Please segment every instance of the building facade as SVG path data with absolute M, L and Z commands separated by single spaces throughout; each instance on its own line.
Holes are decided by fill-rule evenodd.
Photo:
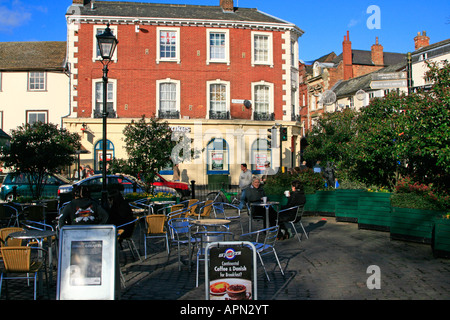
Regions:
M 0 128 L 9 134 L 14 129 L 25 124 L 31 124 L 38 121 L 46 123 L 52 123 L 62 126 L 62 117 L 69 115 L 69 83 L 70 79 L 67 73 L 65 60 L 66 56 L 66 42 L 2 42 L 0 46 Z
M 103 32 L 107 23 L 119 42 L 108 75 L 108 158 L 126 158 L 122 132 L 126 125 L 142 116 L 159 118 L 167 122 L 174 132 L 184 132 L 188 138 L 193 139 L 192 147 L 203 151 L 199 158 L 180 163 L 181 171 L 186 170 L 184 179 L 202 184 L 221 179 L 237 185 L 241 163 L 248 163 L 255 174 L 261 172 L 263 161 L 268 160 L 275 167 L 294 165 L 300 144 L 301 126 L 299 119 L 299 93 L 298 38 L 304 33 L 297 26 L 254 9 L 235 7 L 233 1 L 220 1 L 217 6 L 169 5 L 146 3 L 74 0 L 66 15 L 68 26 L 68 61 L 71 73 L 71 113 L 64 121 L 66 129 L 82 134 L 82 145 L 90 154 L 82 155 L 81 162 L 99 169 L 102 146 L 102 122 L 101 111 L 103 107 L 102 66 L 98 53 L 96 35 Z M 280 149 L 267 148 L 267 130 L 276 124 L 287 126 L 289 138 Z

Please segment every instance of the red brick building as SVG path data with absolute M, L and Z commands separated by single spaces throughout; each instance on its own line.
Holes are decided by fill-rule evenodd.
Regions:
M 84 156 L 83 162 L 89 163 L 97 168 L 101 149 L 102 67 L 97 50 L 96 34 L 103 32 L 107 23 L 119 41 L 113 62 L 109 65 L 108 102 L 108 152 L 110 157 L 126 158 L 122 139 L 122 129 L 133 119 L 155 116 L 165 120 L 173 127 L 201 137 L 201 146 L 207 149 L 201 162 L 181 164 L 190 172 L 188 179 L 206 183 L 209 176 L 218 175 L 231 177 L 234 184 L 239 174 L 240 162 L 250 163 L 254 172 L 259 173 L 261 159 L 276 160 L 283 158 L 282 166 L 292 166 L 298 151 L 300 130 L 299 113 L 299 97 L 298 38 L 304 33 L 297 26 L 254 9 L 235 7 L 232 0 L 220 0 L 217 6 L 167 5 L 150 3 L 74 0 L 67 13 L 68 29 L 68 58 L 71 74 L 71 115 L 64 120 L 68 129 L 78 132 L 83 128 L 83 145 L 91 154 Z M 276 122 L 288 127 L 289 141 L 282 150 L 273 150 L 261 151 L 258 146 L 264 138 L 261 133 L 272 127 Z M 226 140 L 222 151 L 223 161 L 221 170 L 213 170 L 210 165 L 211 152 L 218 152 L 213 140 L 221 138 Z M 243 130 L 244 148 L 234 149 L 238 143 L 231 138 L 226 138 L 226 132 L 238 132 Z

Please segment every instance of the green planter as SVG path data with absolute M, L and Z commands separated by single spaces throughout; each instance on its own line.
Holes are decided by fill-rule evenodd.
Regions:
M 305 194 L 306 200 L 306 202 L 304 208 L 305 213 L 314 213 L 317 211 L 316 208 L 316 195 L 315 193 L 313 194 Z
M 414 209 L 404 208 L 392 207 L 390 230 L 390 238 L 394 240 L 403 240 L 415 242 L 431 244 L 432 240 L 432 234 L 434 223 L 434 219 L 438 216 L 443 215 L 443 212 L 438 211 Z
M 335 213 L 336 221 L 345 222 L 358 222 L 359 211 L 358 210 L 359 197 L 363 192 L 363 190 L 355 189 L 337 189 L 335 192 Z
M 359 213 L 358 224 L 358 228 L 363 229 L 375 230 L 380 231 L 390 231 L 391 215 L 391 205 L 390 201 L 391 193 L 373 192 L 363 192 L 360 196 L 358 206 Z
M 322 215 L 329 216 L 334 216 L 335 214 L 335 192 L 334 190 L 332 191 L 317 191 L 316 194 L 316 203 L 315 207 L 317 212 Z
M 432 246 L 433 253 L 435 257 L 450 258 L 450 219 L 441 217 L 437 217 L 434 222 L 436 223 L 434 225 Z

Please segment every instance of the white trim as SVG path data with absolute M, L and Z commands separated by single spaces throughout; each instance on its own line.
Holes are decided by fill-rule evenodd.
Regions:
M 272 83 L 267 82 L 263 80 L 263 81 L 256 82 L 252 82 L 251 84 L 252 96 L 254 112 L 257 112 L 256 107 L 256 103 L 257 101 L 255 95 L 255 87 L 260 85 L 269 87 L 269 108 L 268 112 L 269 114 L 274 113 L 274 100 L 275 102 L 274 95 L 274 84 Z M 252 113 L 252 120 L 254 120 L 254 113 Z
M 180 108 L 181 104 L 180 102 L 181 98 L 181 81 L 168 78 L 164 79 L 158 80 L 156 82 L 156 115 L 159 119 L 159 113 L 161 109 L 160 102 L 160 84 L 165 83 L 171 83 L 176 85 L 176 110 L 181 114 Z
M 225 81 L 218 79 L 210 81 L 207 81 L 207 86 L 206 90 L 207 94 L 207 111 L 206 118 L 210 120 L 210 102 L 211 104 L 210 97 L 210 86 L 214 84 L 218 84 L 225 85 L 226 87 L 226 112 L 232 112 L 230 111 L 231 93 L 231 86 L 229 81 Z
M 208 65 L 211 63 L 227 63 L 227 65 L 230 65 L 230 40 L 229 29 L 207 29 L 206 36 L 207 55 L 206 59 L 206 64 Z M 211 55 L 210 48 L 211 50 L 210 39 L 210 34 L 212 34 L 213 33 L 220 33 L 225 34 L 225 55 L 224 59 L 211 59 Z
M 93 46 L 92 60 L 93 62 L 102 61 L 101 57 L 96 55 L 98 48 L 96 36 L 99 29 L 106 29 L 107 25 L 95 25 L 93 28 L 93 42 L 92 40 Z M 110 26 L 111 31 L 116 37 L 118 40 L 118 28 L 115 24 L 115 26 Z M 117 54 L 119 46 L 117 46 L 113 56 L 113 59 L 110 61 L 117 62 L 118 58 L 117 59 Z
M 103 80 L 102 78 L 98 78 L 96 79 L 92 79 L 92 104 L 91 117 L 94 118 L 94 113 L 96 105 L 96 84 L 98 83 L 102 83 L 103 85 Z M 108 78 L 108 84 L 111 83 L 113 84 L 113 108 L 116 113 L 116 117 L 118 117 L 117 112 L 117 87 L 118 89 L 117 83 L 117 79 L 114 79 Z
M 159 27 L 157 28 L 156 37 L 156 63 L 158 64 L 161 62 L 172 62 L 181 63 L 180 41 L 180 35 L 181 37 L 180 28 L 170 27 Z M 177 34 L 176 39 L 176 57 L 174 58 L 161 58 L 160 55 L 160 33 L 163 31 L 174 32 Z
M 274 67 L 273 57 L 274 53 L 273 54 L 274 49 L 273 44 L 273 34 L 272 32 L 268 32 L 252 31 L 251 34 L 251 60 L 252 66 L 259 65 L 267 65 L 271 67 Z M 268 39 L 268 54 L 267 61 L 256 61 L 255 58 L 255 36 L 266 36 Z

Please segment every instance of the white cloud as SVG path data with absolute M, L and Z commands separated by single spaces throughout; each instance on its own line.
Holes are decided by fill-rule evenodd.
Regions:
M 0 30 L 10 29 L 13 28 L 18 27 L 29 21 L 31 18 L 31 13 L 27 12 L 22 9 L 19 9 L 11 10 L 4 6 L 0 6 Z

